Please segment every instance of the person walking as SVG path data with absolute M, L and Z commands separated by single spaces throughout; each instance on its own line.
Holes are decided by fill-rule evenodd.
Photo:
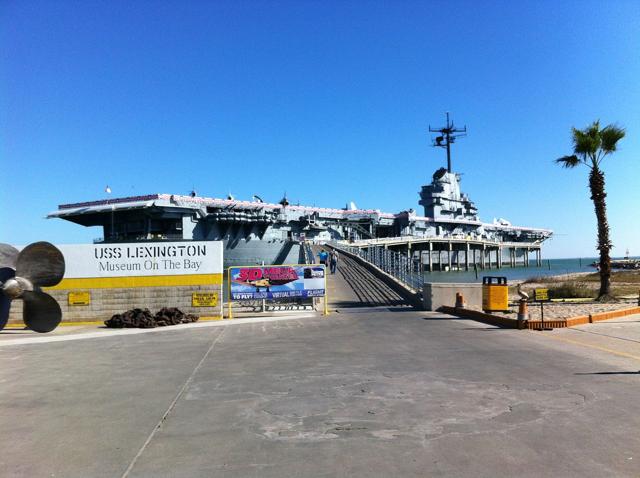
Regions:
M 330 258 L 330 268 L 331 274 L 335 274 L 337 268 L 338 260 L 338 255 L 337 250 L 333 249 L 331 253 Z
M 321 264 L 327 266 L 327 262 L 329 255 L 323 248 L 320 253 L 318 255 L 320 263 Z

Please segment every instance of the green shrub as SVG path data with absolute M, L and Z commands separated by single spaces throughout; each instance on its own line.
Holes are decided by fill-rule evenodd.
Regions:
M 595 298 L 595 291 L 583 283 L 573 281 L 570 281 L 549 287 L 549 297 L 552 299 L 585 298 Z

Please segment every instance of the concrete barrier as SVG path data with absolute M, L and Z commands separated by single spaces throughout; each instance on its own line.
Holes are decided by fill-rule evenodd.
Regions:
M 481 309 L 482 305 L 482 284 L 468 283 L 425 283 L 423 287 L 423 305 L 426 310 L 433 311 L 438 310 L 441 306 L 455 307 L 456 296 L 457 292 L 462 294 L 467 308 L 475 309 L 473 308 Z
M 518 320 L 486 313 L 480 311 L 462 308 L 457 308 L 449 306 L 440 306 L 438 311 L 451 315 L 463 318 L 467 318 L 492 325 L 505 328 L 512 328 L 517 329 L 526 327 L 526 321 L 518 321 Z
M 438 308 L 439 311 L 456 316 L 476 320 L 481 322 L 506 328 L 537 330 L 542 329 L 542 322 L 539 320 L 532 321 L 532 320 L 519 321 L 511 318 L 499 316 L 465 308 L 457 308 L 452 306 L 444 305 Z M 640 307 L 634 307 L 630 308 L 567 318 L 544 320 L 545 327 L 556 328 L 563 328 L 586 324 L 636 314 L 640 314 Z

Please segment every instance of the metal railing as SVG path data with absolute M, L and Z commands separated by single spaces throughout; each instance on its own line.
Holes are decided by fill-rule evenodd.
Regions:
M 488 246 L 517 247 L 539 247 L 545 239 L 536 239 L 515 241 L 503 240 L 495 238 L 472 236 L 468 234 L 458 233 L 444 235 L 408 235 L 351 240 L 343 240 L 335 241 L 337 245 L 342 245 L 362 247 L 367 247 L 381 245 L 400 245 L 410 243 L 422 243 L 426 242 L 441 243 L 445 243 L 449 242 L 456 243 L 484 244 Z
M 412 259 L 401 253 L 389 250 L 382 247 L 371 247 L 364 249 L 344 245 L 335 243 L 330 244 L 339 251 L 344 251 L 353 254 L 374 265 L 393 277 L 407 287 L 413 291 L 421 293 L 424 281 L 422 267 L 420 261 Z
M 313 264 L 315 263 L 315 259 L 313 251 L 310 244 L 310 243 L 306 242 L 306 241 L 302 243 L 302 247 L 304 248 L 305 256 L 305 263 L 308 264 Z

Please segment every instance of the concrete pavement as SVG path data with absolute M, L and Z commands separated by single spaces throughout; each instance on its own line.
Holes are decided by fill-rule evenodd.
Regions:
M 137 477 L 428 476 L 490 477 L 511 476 L 638 476 L 640 472 L 640 404 L 638 392 L 640 343 L 596 348 L 580 343 L 588 333 L 563 330 L 548 333 L 497 329 L 483 324 L 413 310 L 377 308 L 322 317 L 188 329 L 171 328 L 161 332 L 0 348 L 0 443 L 4 452 L 0 457 L 0 476 Z

